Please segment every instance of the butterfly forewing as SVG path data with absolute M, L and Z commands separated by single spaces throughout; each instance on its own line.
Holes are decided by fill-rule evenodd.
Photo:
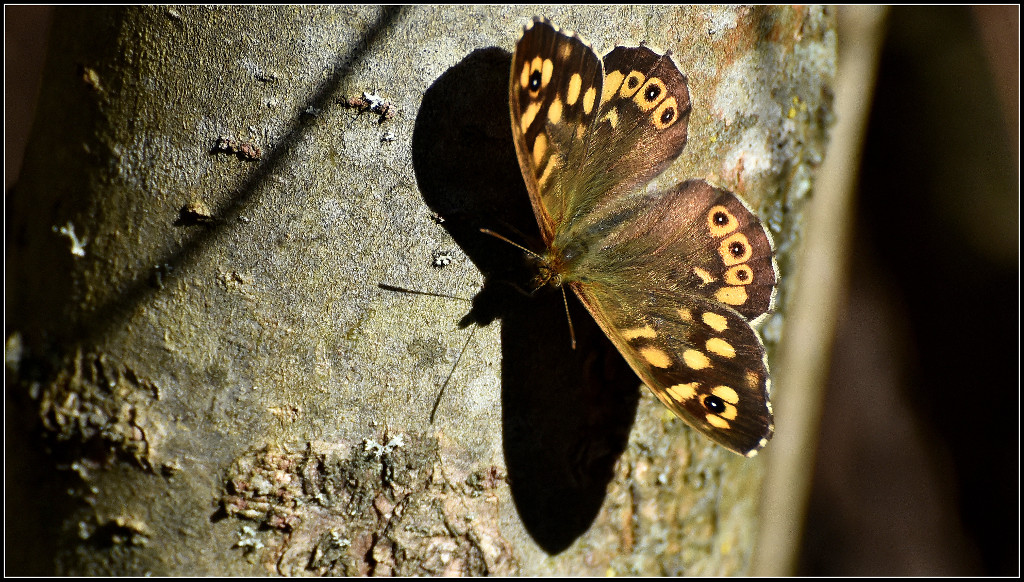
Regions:
M 688 121 L 691 108 L 687 80 L 668 55 L 661 55 L 646 47 L 617 47 L 604 57 L 605 78 L 597 127 L 593 139 L 604 145 L 603 150 L 612 153 L 606 159 L 608 173 L 616 177 L 615 183 L 605 195 L 611 197 L 629 193 L 648 182 L 663 171 L 682 152 L 687 140 Z
M 577 213 L 570 206 L 573 200 L 572 190 L 579 181 L 568 182 L 560 178 L 577 172 L 593 158 L 588 149 L 588 137 L 597 114 L 602 86 L 602 64 L 589 46 L 576 36 L 564 34 L 548 22 L 537 19 L 525 30 L 513 56 L 510 86 L 510 105 L 514 140 L 520 165 L 545 242 L 549 244 L 558 225 L 567 223 L 567 217 Z

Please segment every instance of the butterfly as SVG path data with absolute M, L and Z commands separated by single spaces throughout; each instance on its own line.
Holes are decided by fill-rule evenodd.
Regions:
M 601 60 L 586 42 L 539 17 L 525 28 L 513 54 L 509 92 L 512 133 L 518 160 L 546 249 L 539 256 L 538 283 L 570 287 L 639 377 L 668 408 L 703 435 L 739 454 L 752 456 L 768 443 L 774 429 L 769 396 L 770 380 L 764 346 L 753 327 L 772 307 L 778 275 L 770 236 L 756 215 L 734 194 L 700 180 L 690 180 L 654 194 L 645 186 L 680 155 L 685 145 L 691 105 L 687 79 L 669 56 L 644 47 L 616 47 Z

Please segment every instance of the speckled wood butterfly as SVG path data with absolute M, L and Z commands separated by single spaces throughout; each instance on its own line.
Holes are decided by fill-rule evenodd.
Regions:
M 732 451 L 752 457 L 774 433 L 765 350 L 752 325 L 771 309 L 777 277 L 772 244 L 764 226 L 736 195 L 697 179 L 656 194 L 643 187 L 678 157 L 684 148 L 691 105 L 687 81 L 669 55 L 661 55 L 645 47 L 616 47 L 602 60 L 579 37 L 564 32 L 542 18 L 525 28 L 513 55 L 510 84 L 511 125 L 518 159 L 546 248 L 539 261 L 539 283 L 570 286 L 633 369 L 663 403 L 695 429 Z

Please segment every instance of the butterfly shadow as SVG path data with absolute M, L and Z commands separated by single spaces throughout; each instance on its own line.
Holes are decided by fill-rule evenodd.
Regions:
M 413 164 L 420 192 L 428 206 L 445 220 L 442 225 L 486 278 L 463 325 L 487 325 L 496 318 L 502 321 L 502 425 L 504 453 L 512 497 L 526 530 L 547 553 L 559 554 L 588 529 L 600 509 L 617 460 L 624 449 L 637 410 L 639 380 L 578 301 L 568 299 L 578 347 L 572 349 L 561 293 L 543 290 L 529 298 L 515 288 L 529 288 L 532 275 L 524 252 L 479 230 L 486 227 L 537 251 L 543 247 L 515 154 L 510 125 L 508 86 L 511 54 L 493 47 L 476 50 L 443 74 L 426 90 L 415 124 L 412 141 Z

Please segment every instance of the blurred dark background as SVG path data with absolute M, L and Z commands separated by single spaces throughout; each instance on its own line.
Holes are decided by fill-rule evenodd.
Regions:
M 907 7 L 890 8 L 861 164 L 849 288 L 839 323 L 823 410 L 817 460 L 798 573 L 810 575 L 1019 575 L 1020 359 L 1019 168 L 1019 7 Z
M 1019 575 L 1020 489 L 1019 6 L 990 7 L 895 7 L 890 10 L 862 163 L 849 288 L 839 326 L 821 426 L 817 462 L 798 574 L 810 575 Z M 5 190 L 16 181 L 31 123 L 44 59 L 51 8 L 9 5 L 5 10 Z

